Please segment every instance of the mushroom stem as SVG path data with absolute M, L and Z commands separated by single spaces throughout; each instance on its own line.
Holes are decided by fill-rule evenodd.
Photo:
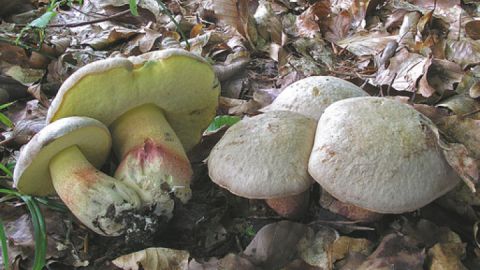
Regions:
M 265 201 L 269 207 L 273 209 L 276 213 L 283 217 L 293 219 L 298 219 L 302 217 L 306 212 L 308 208 L 309 204 L 310 194 L 310 190 L 295 195 L 278 198 L 270 199 L 266 199 Z
M 154 105 L 148 104 L 136 108 L 129 111 L 114 121 L 110 127 L 112 134 L 114 151 L 121 160 L 114 177 L 121 180 L 137 192 L 144 203 L 155 207 L 154 212 L 158 215 L 170 218 L 172 214 L 174 203 L 172 194 L 185 204 L 191 198 L 190 180 L 192 173 L 191 166 L 180 141 L 166 119 L 161 109 Z
M 123 233 L 125 227 L 125 223 L 122 217 L 128 216 L 127 212 L 134 211 L 140 207 L 140 199 L 137 194 L 124 184 L 96 169 L 85 157 L 81 150 L 76 146 L 72 146 L 63 150 L 53 157 L 49 165 L 49 169 L 52 179 L 53 185 L 57 193 L 63 201 L 72 212 L 81 222 L 94 231 L 100 234 L 108 236 L 115 236 Z

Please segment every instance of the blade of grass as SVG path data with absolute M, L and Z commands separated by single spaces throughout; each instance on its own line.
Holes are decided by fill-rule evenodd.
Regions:
M 33 270 L 42 270 L 45 264 L 46 248 L 46 231 L 43 217 L 41 213 L 40 209 L 31 196 L 25 195 L 21 195 L 22 200 L 25 202 L 32 218 L 32 222 L 34 230 L 35 248 L 35 254 L 34 259 Z
M 0 163 L 0 170 L 4 172 L 7 176 L 12 177 L 13 177 L 13 174 L 11 170 L 4 165 L 5 164 Z
M 14 127 L 12 122 L 7 116 L 2 113 L 0 113 L 0 122 L 2 123 L 6 126 L 10 128 Z
M 34 230 L 35 247 L 34 256 L 34 261 L 33 270 L 42 270 L 45 264 L 46 250 L 47 242 L 46 233 L 46 229 L 44 219 L 40 209 L 35 201 L 31 196 L 25 195 L 15 191 L 7 189 L 0 189 L 0 193 L 17 196 L 25 202 L 30 213 Z
M 133 16 L 139 16 L 138 11 L 137 3 L 136 0 L 130 0 L 129 3 L 129 7 L 130 11 Z
M 9 270 L 10 269 L 9 262 L 8 250 L 7 241 L 7 237 L 5 231 L 3 222 L 1 218 L 0 219 L 0 239 L 2 256 L 4 267 L 5 270 Z

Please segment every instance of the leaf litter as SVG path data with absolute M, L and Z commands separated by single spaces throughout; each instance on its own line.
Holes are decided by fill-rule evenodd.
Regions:
M 295 1 L 197 0 L 175 1 L 140 1 L 137 10 L 140 16 L 131 15 L 127 0 L 85 1 L 59 5 L 45 28 L 40 25 L 24 32 L 20 40 L 15 40 L 24 26 L 45 14 L 49 1 L 0 1 L 0 102 L 16 102 L 3 111 L 13 124 L 2 126 L 2 164 L 11 167 L 21 146 L 43 127 L 46 107 L 64 80 L 84 64 L 109 57 L 124 57 L 172 47 L 188 49 L 207 58 L 214 66 L 222 84 L 219 115 L 255 115 L 291 83 L 311 75 L 331 75 L 352 81 L 374 96 L 394 96 L 414 106 L 438 125 L 441 139 L 455 149 L 450 158 L 460 174 L 475 178 L 480 152 L 479 146 L 480 47 L 478 1 L 419 1 Z M 283 221 L 262 202 L 238 198 L 211 183 L 203 160 L 228 127 L 235 121 L 224 121 L 204 135 L 202 142 L 189 154 L 194 166 L 193 198 L 189 204 L 178 207 L 165 235 L 157 235 L 142 245 L 129 246 L 119 238 L 106 238 L 92 234 L 70 214 L 41 207 L 47 223 L 48 242 L 47 261 L 49 269 L 168 269 L 160 263 L 171 263 L 170 269 L 393 269 L 478 269 L 480 265 L 480 248 L 478 244 L 479 196 L 471 191 L 477 184 L 472 178 L 470 189 L 462 184 L 432 204 L 413 213 L 381 216 L 371 220 L 347 220 L 337 212 L 353 210 L 323 199 L 318 186 L 312 188 L 313 199 L 308 214 L 301 221 Z M 3 196 L 0 205 L 0 215 L 6 227 L 10 265 L 16 269 L 29 269 L 33 263 L 34 240 L 28 214 L 20 201 Z M 6 174 L 0 178 L 1 188 L 12 188 L 11 179 Z M 113 171 L 117 161 L 113 159 L 102 169 L 107 172 Z

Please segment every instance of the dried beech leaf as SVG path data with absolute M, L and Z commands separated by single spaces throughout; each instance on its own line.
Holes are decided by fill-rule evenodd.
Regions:
M 450 116 L 443 118 L 436 123 L 439 128 L 443 132 L 449 137 L 462 144 L 472 153 L 473 157 L 480 160 L 480 120 L 476 120 L 474 119 L 457 116 Z
M 238 255 L 230 253 L 225 256 L 224 258 L 220 259 L 216 258 L 212 258 L 205 262 L 197 262 L 196 260 L 192 260 L 189 264 L 188 270 L 212 270 L 225 269 L 225 270 L 229 269 L 250 270 L 259 270 L 259 268 L 255 267 L 249 260 Z
M 176 250 L 165 248 L 147 248 L 147 249 L 125 255 L 119 257 L 112 261 L 113 264 L 122 269 L 127 270 L 137 270 L 141 269 L 148 270 L 167 269 L 174 270 L 188 270 L 188 264 L 189 252 L 181 250 Z
M 296 252 L 296 246 L 297 244 L 307 231 L 308 227 L 305 225 L 288 221 L 280 221 L 280 222 L 269 224 L 260 229 L 247 247 L 244 252 L 248 259 L 256 265 L 260 266 L 264 269 L 277 269 L 289 262 L 291 258 Z
M 425 97 L 429 97 L 436 93 L 437 95 L 442 96 L 444 95 L 446 91 L 452 91 L 455 89 L 455 85 L 460 82 L 464 74 L 464 72 L 460 66 L 456 64 L 446 60 L 435 59 L 429 58 L 425 64 L 424 69 L 424 74 L 421 79 L 419 83 L 419 87 L 418 91 Z
M 297 245 L 299 256 L 304 261 L 310 265 L 318 267 L 322 269 L 326 269 L 333 263 L 332 258 L 329 254 L 332 244 L 339 237 L 338 232 L 328 227 L 321 226 L 316 232 L 309 228 L 303 238 L 299 241 Z
M 423 266 L 425 257 L 425 251 L 417 247 L 414 242 L 409 237 L 396 234 L 389 234 L 383 238 L 381 243 L 377 248 L 357 270 L 368 270 L 372 269 L 379 270 L 403 269 L 416 270 L 423 270 Z
M 465 30 L 468 37 L 474 40 L 479 40 L 480 38 L 480 20 L 475 20 L 473 21 L 467 22 L 465 25 Z
M 390 64 L 387 69 L 380 68 L 375 79 L 372 81 L 376 85 L 392 85 L 393 88 L 399 91 L 415 91 L 417 80 L 423 75 L 425 66 L 427 62 L 427 58 L 418 54 L 412 53 L 405 49 L 401 49 L 396 55 L 390 59 Z
M 431 261 L 429 265 L 429 270 L 467 270 L 467 268 L 463 265 L 461 261 L 465 254 L 465 244 L 461 243 L 438 243 L 428 250 L 428 255 Z
M 345 236 L 341 236 L 335 240 L 331 246 L 330 251 L 331 256 L 333 262 L 344 259 L 351 253 L 359 253 L 367 256 L 371 254 L 373 250 L 373 246 L 372 242 L 366 239 L 357 238 L 353 238 Z
M 446 53 L 447 59 L 463 66 L 467 65 L 476 64 L 480 63 L 480 40 L 473 40 L 469 38 L 465 38 L 461 40 L 447 40 L 447 48 Z
M 344 48 L 352 53 L 357 56 L 373 55 L 377 55 L 385 48 L 389 41 L 396 40 L 396 36 L 392 36 L 388 33 L 376 32 L 370 32 L 362 31 L 353 35 L 338 41 L 336 44 L 341 47 Z
M 446 108 L 451 111 L 458 116 L 467 116 L 474 119 L 480 119 L 480 113 L 475 113 L 480 110 L 480 102 L 468 96 L 464 95 L 455 95 L 437 104 L 436 106 L 442 108 Z

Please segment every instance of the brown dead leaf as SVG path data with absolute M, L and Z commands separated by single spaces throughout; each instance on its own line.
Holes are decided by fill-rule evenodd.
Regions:
M 416 91 L 416 84 L 418 80 L 423 74 L 424 67 L 428 59 L 418 54 L 412 53 L 405 49 L 401 49 L 396 55 L 390 59 L 390 65 L 386 68 L 379 68 L 376 78 L 372 81 L 376 85 L 390 85 L 395 89 L 399 91 Z
M 230 269 L 247 270 L 261 270 L 256 267 L 247 259 L 235 254 L 230 253 L 221 259 L 213 258 L 205 262 L 197 262 L 196 260 L 192 260 L 189 264 L 188 270 L 218 270 L 222 269 L 226 270 Z
M 453 116 L 444 117 L 436 123 L 440 129 L 450 138 L 454 139 L 454 141 L 462 144 L 472 153 L 473 157 L 480 160 L 480 120 L 479 120 L 457 116 Z
M 403 236 L 399 234 L 389 234 L 382 239 L 382 241 L 375 251 L 368 257 L 366 261 L 362 263 L 358 270 L 367 270 L 371 269 L 382 270 L 389 270 L 393 269 L 400 270 L 423 270 L 423 266 L 425 257 L 425 251 L 417 247 L 415 243 L 407 236 Z
M 436 59 L 429 58 L 426 62 L 424 66 L 424 74 L 420 80 L 418 88 L 418 92 L 423 96 L 428 98 L 435 94 L 440 96 L 444 96 L 447 91 L 453 91 L 455 87 L 461 80 L 464 74 L 464 72 L 459 65 L 446 60 Z
M 138 30 L 134 30 L 122 27 L 117 26 L 113 27 L 110 27 L 107 29 L 96 32 L 92 32 L 89 36 L 82 40 L 82 44 L 90 46 L 97 50 L 103 50 L 117 43 L 126 41 L 138 34 L 139 34 Z
M 465 244 L 461 243 L 445 243 L 441 244 L 437 244 L 428 250 L 428 256 L 431 261 L 428 266 L 430 270 L 467 270 L 467 268 L 463 265 L 461 261 L 465 254 Z
M 444 208 L 459 214 L 459 215 L 472 222 L 478 221 L 480 218 L 480 214 L 477 209 L 480 205 L 480 198 L 479 193 L 472 193 L 469 187 L 463 183 L 456 186 L 457 187 L 443 196 L 437 200 L 437 203 L 444 207 Z
M 337 45 L 344 48 L 352 53 L 357 56 L 373 55 L 377 55 L 385 48 L 389 41 L 396 40 L 396 36 L 393 36 L 388 33 L 384 32 L 378 32 L 374 31 L 370 32 L 364 31 L 360 31 L 350 36 L 336 42 Z
M 467 22 L 465 25 L 465 30 L 468 37 L 474 40 L 479 40 L 480 38 L 480 20 L 472 20 L 474 21 Z
M 480 40 L 473 40 L 469 38 L 465 38 L 460 40 L 447 40 L 446 55 L 447 59 L 463 66 L 467 65 L 476 64 L 480 63 Z
M 257 232 L 254 238 L 247 247 L 244 252 L 248 259 L 256 265 L 260 266 L 264 269 L 277 269 L 289 262 L 296 252 L 296 246 L 307 231 L 308 227 L 305 225 L 288 221 L 281 221 L 279 222 L 270 224 L 265 226 Z
M 334 241 L 330 248 L 330 255 L 333 262 L 336 262 L 344 259 L 352 253 L 359 253 L 365 256 L 369 256 L 373 250 L 373 246 L 372 242 L 366 239 L 358 238 L 353 238 L 345 236 L 341 236 Z
M 166 248 L 147 248 L 147 249 L 121 256 L 113 260 L 112 263 L 118 267 L 125 270 L 137 270 L 141 269 L 148 270 L 167 269 L 176 270 L 188 270 L 188 262 L 189 254 L 187 251 L 170 249 Z
M 480 102 L 466 95 L 455 95 L 435 105 L 440 108 L 445 108 L 451 111 L 458 116 L 463 116 L 475 119 L 480 119 L 480 112 L 476 114 L 480 109 Z
M 320 28 L 319 21 L 328 18 L 331 11 L 329 5 L 328 1 L 319 1 L 311 6 L 300 15 L 298 17 L 296 22 L 296 26 L 298 30 L 298 35 L 301 37 L 311 38 L 316 36 L 320 34 Z
M 319 226 L 315 231 L 309 227 L 307 231 L 297 244 L 298 254 L 300 258 L 308 264 L 312 266 L 318 267 L 321 269 L 328 269 L 329 266 L 333 264 L 332 258 L 329 253 L 332 247 L 332 243 L 339 238 L 338 232 L 328 227 L 324 226 Z
M 352 24 L 352 20 L 351 16 L 349 12 L 344 10 L 339 13 L 334 15 L 327 20 L 321 25 L 327 28 L 323 31 L 326 39 L 332 42 L 336 42 L 345 38 L 349 32 L 351 24 Z

